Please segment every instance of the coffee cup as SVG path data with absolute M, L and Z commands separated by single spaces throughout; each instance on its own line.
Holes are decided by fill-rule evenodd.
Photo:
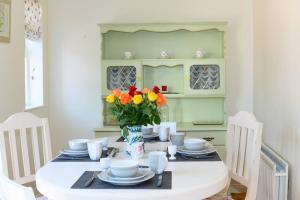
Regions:
M 157 174 L 159 174 L 163 173 L 163 172 L 167 166 L 168 162 L 168 160 L 166 156 L 166 152 L 160 151 L 153 151 L 149 153 L 149 166 L 150 170 Z
M 102 144 L 98 142 L 94 141 L 89 141 L 87 144 L 88 149 L 88 153 L 91 160 L 99 160 L 102 154 Z
M 184 142 L 185 133 L 181 132 L 177 132 L 175 133 L 171 133 L 170 137 L 171 141 L 172 144 L 175 145 L 179 146 L 183 146 Z
M 165 126 L 160 126 L 159 129 L 159 137 L 160 141 L 168 141 L 169 139 L 170 128 Z

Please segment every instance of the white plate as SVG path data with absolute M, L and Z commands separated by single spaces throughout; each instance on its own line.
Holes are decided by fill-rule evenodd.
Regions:
M 129 181 L 136 180 L 140 179 L 144 177 L 149 173 L 150 169 L 145 169 L 139 168 L 137 174 L 135 176 L 131 177 L 119 177 L 112 174 L 110 170 L 105 171 L 104 173 L 106 173 L 106 176 L 112 180 L 121 181 Z
M 182 151 L 194 153 L 201 152 L 214 147 L 213 146 L 211 143 L 207 142 L 206 142 L 202 148 L 198 150 L 193 150 L 189 149 L 184 146 L 178 146 L 177 150 L 180 151 Z
M 177 152 L 184 155 L 192 155 L 190 156 L 204 155 L 208 154 L 213 153 L 216 151 L 212 144 L 208 142 L 206 142 L 205 146 L 200 150 L 189 150 L 187 149 L 183 146 L 178 147 L 178 148 Z
M 179 152 L 177 152 L 185 156 L 199 156 L 206 155 L 216 152 L 216 150 L 214 149 L 210 149 L 202 152 L 196 153 Z
M 88 156 L 88 153 L 86 152 L 82 153 L 76 152 L 68 152 L 63 150 L 59 152 L 63 155 L 65 155 L 73 157 L 84 157 Z
M 153 134 L 145 135 L 143 135 L 143 138 L 146 139 L 153 139 L 159 136 L 159 134 L 155 132 L 151 133 Z
M 114 185 L 125 186 L 137 185 L 148 180 L 152 179 L 155 175 L 155 173 L 149 170 L 148 172 L 143 178 L 135 180 L 117 180 L 113 180 L 107 176 L 107 173 L 103 172 L 98 175 L 98 178 L 103 181 Z
M 71 153 L 88 153 L 88 152 L 87 148 L 86 150 L 78 150 L 66 149 L 61 150 L 64 152 Z

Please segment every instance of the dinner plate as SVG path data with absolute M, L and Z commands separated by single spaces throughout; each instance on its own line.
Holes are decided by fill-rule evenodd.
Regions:
M 88 156 L 88 152 L 70 152 L 68 151 L 62 150 L 59 152 L 63 155 L 66 155 L 72 157 L 84 157 Z
M 137 174 L 135 176 L 131 177 L 119 177 L 112 174 L 110 170 L 105 171 L 106 175 L 107 177 L 113 180 L 120 181 L 118 180 L 123 181 L 129 181 L 136 180 L 140 179 L 144 177 L 148 174 L 150 169 L 147 169 L 139 168 Z
M 193 153 L 205 151 L 205 150 L 213 148 L 213 145 L 211 143 L 207 142 L 206 142 L 202 148 L 197 150 L 193 150 L 189 149 L 184 146 L 180 146 L 177 148 L 179 152 L 180 151 L 191 152 Z
M 154 132 L 151 134 L 147 135 L 143 135 L 143 138 L 146 139 L 153 139 L 158 137 L 160 135 L 158 133 Z
M 207 141 L 205 145 L 202 149 L 198 150 L 191 150 L 187 149 L 183 146 L 178 147 L 178 148 L 177 152 L 181 154 L 189 156 L 188 155 L 194 156 L 210 154 L 215 152 L 216 150 L 213 146 L 213 145 L 208 142 Z
M 106 172 L 105 171 L 100 173 L 98 176 L 99 179 L 103 181 L 114 185 L 123 186 L 128 186 L 137 185 L 142 183 L 153 178 L 155 175 L 155 173 L 149 170 L 147 174 L 143 177 L 139 179 L 135 180 L 114 180 L 108 177 Z
M 66 149 L 61 150 L 68 153 L 88 153 L 88 150 L 87 149 L 83 150 L 78 150 Z

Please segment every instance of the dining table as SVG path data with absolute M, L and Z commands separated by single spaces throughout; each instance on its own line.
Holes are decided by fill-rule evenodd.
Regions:
M 228 183 L 229 179 L 227 168 L 222 160 L 214 161 L 196 160 L 198 161 L 169 161 L 166 170 L 172 172 L 172 179 L 171 188 L 167 189 L 159 188 L 155 189 L 135 189 L 121 188 L 91 189 L 85 188 L 77 189 L 72 187 L 77 180 L 87 171 L 100 171 L 100 161 L 93 162 L 89 161 L 74 160 L 70 162 L 57 162 L 51 161 L 47 163 L 36 172 L 36 185 L 39 192 L 51 200 L 138 200 L 198 200 L 210 197 L 218 193 L 224 189 Z M 149 152 L 154 151 L 166 151 L 171 142 L 163 142 L 158 141 L 145 143 L 145 153 L 143 157 L 138 160 L 140 166 L 149 166 L 148 159 Z M 111 160 L 126 159 L 131 159 L 125 152 L 126 146 L 126 142 L 117 142 L 118 137 L 109 137 L 109 146 L 119 148 L 119 152 Z

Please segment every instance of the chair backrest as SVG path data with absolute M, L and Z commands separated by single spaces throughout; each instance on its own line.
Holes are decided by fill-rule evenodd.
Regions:
M 42 149 L 42 155 L 43 163 L 48 162 L 52 157 L 51 144 L 50 140 L 49 127 L 48 120 L 44 118 L 39 118 L 32 114 L 25 112 L 17 113 L 13 115 L 0 125 L 0 167 L 6 176 L 7 175 L 9 178 L 9 173 L 8 169 L 11 165 L 12 169 L 12 178 L 16 181 L 21 184 L 33 181 L 35 178 L 34 173 L 30 173 L 33 171 L 36 172 L 40 168 L 41 164 L 40 149 Z M 34 170 L 31 170 L 30 163 L 33 159 Z M 11 162 L 7 159 L 9 154 Z M 30 139 L 28 140 L 32 142 L 27 142 L 29 137 Z M 18 164 L 22 161 L 22 165 Z M 23 173 L 19 172 L 23 169 Z M 39 144 L 39 138 L 41 142 Z M 19 169 L 21 165 L 22 169 Z
M 28 187 L 25 187 L 8 179 L 9 178 L 5 176 L 1 170 L 0 173 L 0 196 L 1 200 L 14 200 L 12 199 L 21 200 L 35 200 L 35 197 L 32 188 Z
M 262 123 L 258 122 L 253 114 L 246 111 L 241 111 L 234 116 L 229 118 L 228 122 L 227 139 L 227 145 L 226 164 L 229 170 L 229 173 L 232 179 L 236 180 L 238 182 L 247 187 L 247 191 L 246 200 L 255 200 L 256 198 L 258 179 L 259 170 L 260 154 L 261 145 L 262 129 Z

